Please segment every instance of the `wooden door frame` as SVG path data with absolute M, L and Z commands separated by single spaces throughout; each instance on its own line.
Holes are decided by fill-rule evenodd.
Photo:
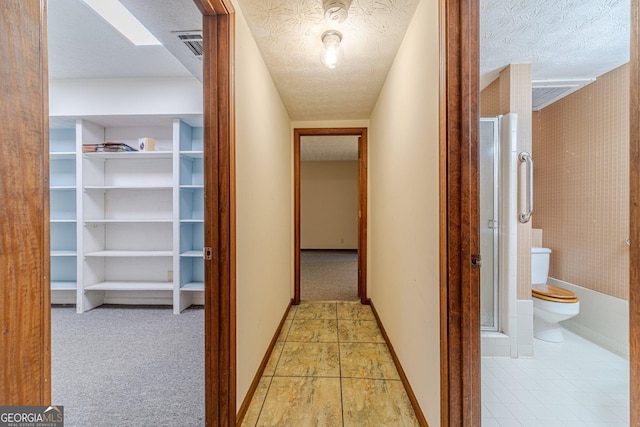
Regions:
M 209 426 L 231 426 L 236 424 L 236 276 L 235 161 L 235 108 L 234 75 L 235 20 L 234 9 L 230 0 L 193 0 L 203 15 L 203 32 L 204 156 L 204 196 L 205 200 L 204 245 L 212 249 L 212 258 L 205 261 L 205 420 Z
M 630 244 L 630 253 L 629 313 L 630 375 L 630 425 L 635 426 L 640 425 L 640 293 L 640 263 L 636 260 L 640 260 L 640 27 L 640 0 L 631 0 L 630 88 Z
M 358 149 L 358 238 L 358 295 L 362 304 L 369 304 L 370 302 L 367 296 L 367 214 L 367 203 L 368 151 L 367 128 L 294 128 L 294 295 L 292 304 L 300 304 L 300 263 L 301 241 L 301 220 L 300 215 L 301 209 L 300 164 L 301 160 L 300 149 L 301 136 L 359 136 Z
M 479 19 L 478 0 L 440 0 L 441 65 L 440 80 L 440 232 L 441 374 L 441 426 L 479 426 L 481 421 L 480 398 L 480 339 L 479 270 L 472 268 L 471 255 L 479 253 L 477 140 L 479 122 L 478 51 Z
M 49 122 L 48 105 L 47 4 L 45 0 L 12 0 L 0 2 L 0 33 L 4 42 L 0 47 L 0 88 L 3 95 L 0 105 L 2 146 L 0 160 L 0 213 L 2 217 L 0 229 L 0 350 L 0 404 L 14 406 L 35 406 L 51 404 L 51 340 L 49 196 Z

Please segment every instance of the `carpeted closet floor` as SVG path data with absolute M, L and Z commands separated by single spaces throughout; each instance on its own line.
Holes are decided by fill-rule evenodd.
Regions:
M 357 287 L 357 251 L 302 250 L 300 261 L 300 281 L 301 301 L 351 301 L 358 300 Z
M 170 308 L 152 308 L 105 306 L 78 315 L 73 307 L 53 307 L 51 312 L 52 336 L 52 404 L 64 405 L 65 427 L 180 426 L 204 426 L 204 310 L 200 308 L 187 309 L 180 315 L 173 315 Z

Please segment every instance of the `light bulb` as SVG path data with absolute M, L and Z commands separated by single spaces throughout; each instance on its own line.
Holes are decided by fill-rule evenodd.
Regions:
M 341 32 L 330 30 L 325 32 L 322 36 L 323 48 L 321 52 L 321 60 L 324 65 L 331 69 L 335 69 L 343 59 L 343 53 L 340 44 L 342 37 Z

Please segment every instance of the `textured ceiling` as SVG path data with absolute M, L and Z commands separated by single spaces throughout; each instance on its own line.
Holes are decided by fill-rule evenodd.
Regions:
M 597 77 L 629 61 L 630 21 L 630 0 L 481 0 L 480 57 L 482 79 L 484 84 L 493 80 L 501 69 L 511 63 L 533 63 L 533 80 L 554 80 L 579 79 Z
M 419 0 L 353 0 L 347 21 L 331 26 L 323 19 L 322 0 L 238 0 L 292 119 L 307 120 L 368 118 L 417 4 Z M 533 63 L 533 80 L 556 80 L 597 77 L 629 60 L 629 0 L 481 0 L 480 69 L 483 83 L 490 82 L 502 68 L 510 63 Z M 185 77 L 193 75 L 201 79 L 202 63 L 189 54 L 188 49 L 176 41 L 173 31 L 201 29 L 201 20 L 192 0 L 120 0 L 163 42 L 164 46 L 134 47 L 79 0 L 49 0 L 49 68 L 51 78 Z M 329 70 L 320 64 L 321 34 L 331 27 L 343 32 L 344 61 L 336 70 Z
M 346 21 L 340 24 L 329 24 L 324 18 L 321 0 L 240 0 L 250 27 L 292 120 L 355 119 L 367 119 L 373 107 L 419 0 L 353 0 Z M 335 29 L 343 34 L 342 45 L 345 59 L 336 69 L 330 70 L 320 63 L 321 36 L 327 29 Z
M 302 161 L 355 161 L 358 157 L 358 136 L 301 136 L 301 144 L 300 157 Z

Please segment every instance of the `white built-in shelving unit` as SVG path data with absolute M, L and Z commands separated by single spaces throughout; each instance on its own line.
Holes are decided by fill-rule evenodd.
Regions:
M 179 307 L 174 306 L 174 310 L 181 310 L 194 303 L 194 299 L 201 298 L 204 288 L 204 177 L 203 150 L 203 127 L 195 128 L 181 122 L 174 128 L 174 140 L 178 141 L 179 156 L 175 157 L 174 167 L 179 170 L 178 183 L 179 191 L 175 198 L 178 206 L 178 221 L 174 235 L 176 236 L 175 246 L 179 248 L 179 255 L 175 260 L 174 270 L 179 272 L 177 279 L 176 294 L 175 298 L 181 303 Z
M 204 303 L 204 266 L 203 261 L 204 219 L 202 127 L 190 125 L 179 119 L 151 117 L 125 118 L 78 118 L 75 129 L 52 130 L 51 179 L 51 207 L 52 288 L 75 292 L 75 301 L 78 314 L 104 304 L 149 304 L 172 305 L 174 313 L 179 313 L 190 305 Z M 141 137 L 153 137 L 156 142 L 155 150 L 147 152 L 82 153 L 82 145 L 109 141 L 124 142 L 134 148 Z M 64 273 L 54 274 L 54 258 L 67 258 Z M 52 143 L 59 133 L 68 142 L 58 147 Z M 57 193 L 63 194 L 55 204 L 53 196 Z
M 50 206 L 51 276 L 52 302 L 58 304 L 75 303 L 78 277 L 78 253 L 77 248 L 78 232 L 77 209 L 77 180 L 76 131 L 75 127 L 50 129 Z

